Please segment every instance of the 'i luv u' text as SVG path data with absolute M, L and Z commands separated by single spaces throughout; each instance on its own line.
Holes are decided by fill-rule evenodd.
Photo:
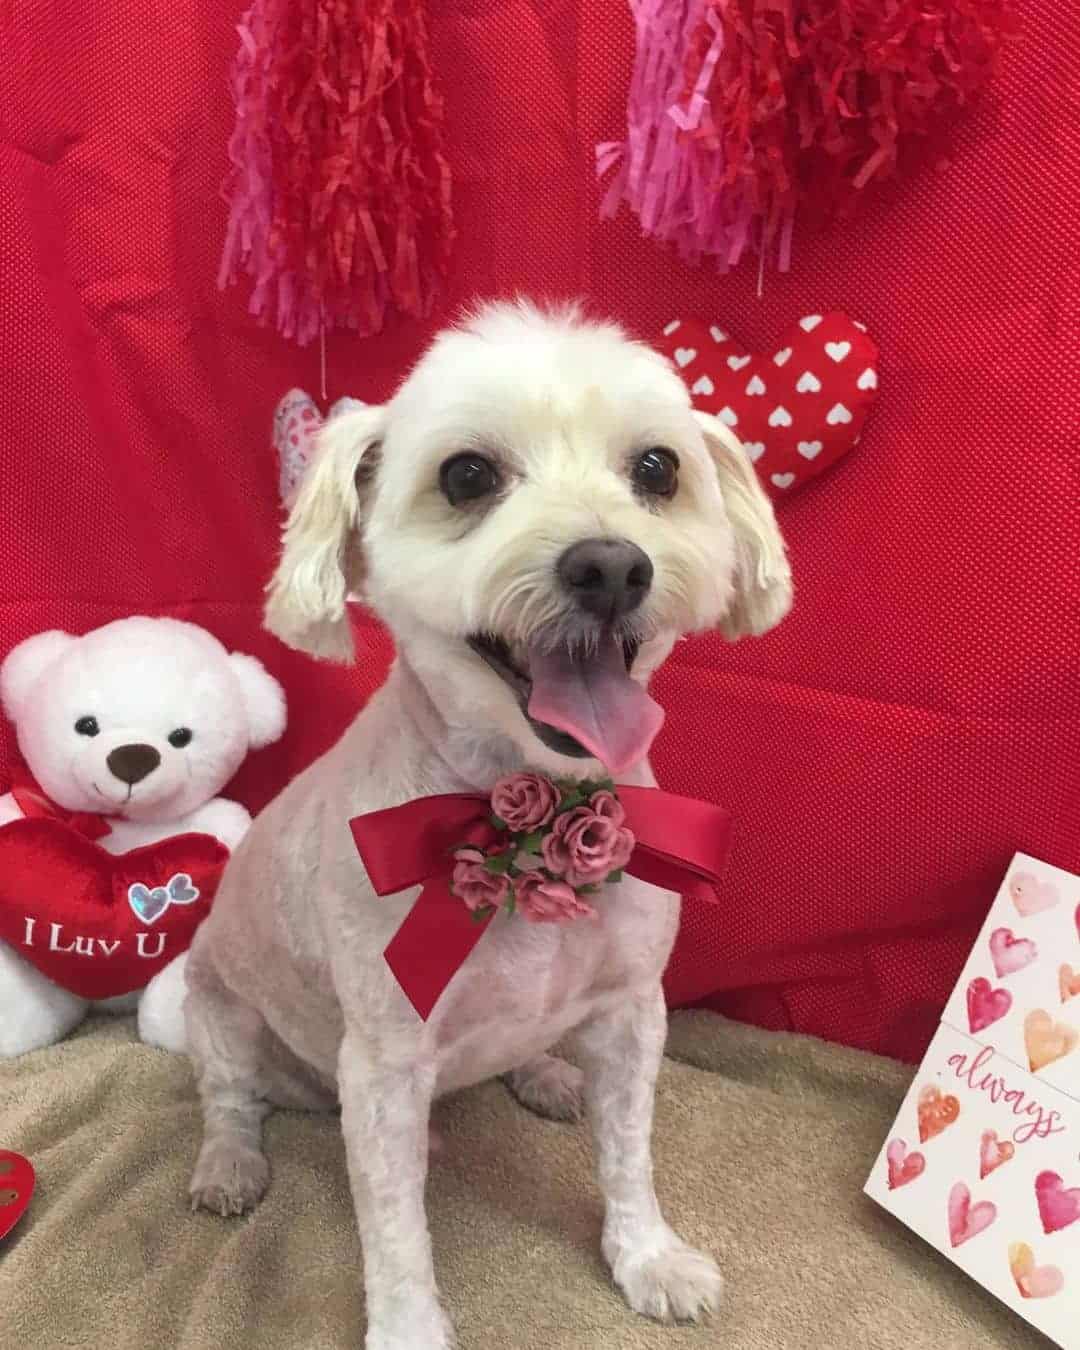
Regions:
M 111 958 L 122 945 L 122 938 L 110 941 L 78 935 L 69 936 L 61 923 L 53 921 L 47 927 L 47 950 L 92 958 L 100 957 Z M 163 931 L 153 932 L 138 932 L 135 936 L 136 955 L 141 958 L 152 960 L 159 958 L 165 950 L 167 934 Z M 45 942 L 46 933 L 35 936 L 38 920 L 27 915 L 24 920 L 24 934 L 23 945 L 31 948 Z

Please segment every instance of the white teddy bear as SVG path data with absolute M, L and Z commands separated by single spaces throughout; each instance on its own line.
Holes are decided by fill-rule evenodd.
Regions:
M 76 986 L 98 988 L 111 959 L 113 973 L 126 956 L 120 941 L 77 937 L 59 924 L 25 914 L 12 898 L 12 872 L 25 875 L 31 884 L 48 875 L 57 855 L 75 857 L 74 867 L 92 870 L 99 845 L 113 855 L 153 858 L 152 846 L 171 836 L 210 836 L 232 851 L 250 826 L 250 815 L 239 803 L 217 796 L 250 751 L 280 738 L 286 718 L 284 691 L 253 656 L 231 652 L 199 626 L 167 618 L 134 617 L 112 622 L 80 638 L 57 630 L 41 633 L 14 647 L 0 668 L 0 700 L 14 727 L 27 771 L 21 788 L 0 797 L 0 843 L 7 849 L 0 878 L 0 905 L 6 906 L 0 953 L 0 1055 L 9 1056 L 52 1044 L 75 1028 L 93 1002 L 115 1012 L 137 1008 L 141 1039 L 171 1050 L 183 1050 L 184 954 L 166 957 L 161 915 L 171 904 L 177 916 L 200 895 L 190 867 L 158 885 L 123 876 L 120 893 L 136 916 L 122 913 L 129 926 L 141 919 L 138 957 L 157 953 L 159 970 L 146 984 L 118 997 L 97 1000 L 56 984 L 39 967 L 48 961 L 77 971 Z M 217 857 L 215 878 L 225 854 L 206 837 L 185 842 Z M 77 827 L 86 839 L 72 837 L 32 817 L 45 817 Z M 89 912 L 77 892 L 63 914 Z M 124 872 L 126 858 L 106 865 Z

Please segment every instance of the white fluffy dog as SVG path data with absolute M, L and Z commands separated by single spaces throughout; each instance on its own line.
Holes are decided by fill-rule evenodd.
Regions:
M 389 679 L 338 744 L 290 785 L 258 819 L 234 857 L 189 958 L 187 1019 L 206 1127 L 190 1190 L 194 1203 L 227 1215 L 254 1206 L 269 1182 L 260 1129 L 270 1106 L 339 1104 L 364 1258 L 369 1350 L 443 1350 L 454 1342 L 436 1287 L 424 1202 L 430 1105 L 436 1096 L 502 1073 L 523 1103 L 549 1116 L 575 1116 L 582 1089 L 594 1133 L 605 1209 L 602 1251 L 631 1307 L 656 1319 L 693 1318 L 717 1305 L 722 1279 L 712 1258 L 687 1246 L 666 1223 L 654 1194 L 650 1149 L 653 1095 L 667 1027 L 660 979 L 678 927 L 679 898 L 630 877 L 593 897 L 599 921 L 564 925 L 500 918 L 456 974 L 427 1023 L 419 1019 L 383 960 L 383 950 L 416 899 L 416 890 L 379 900 L 369 886 L 348 825 L 351 817 L 429 794 L 489 791 L 497 777 L 527 767 L 559 777 L 603 777 L 598 761 L 625 783 L 655 786 L 646 756 L 661 717 L 644 687 L 680 635 L 719 626 L 730 639 L 772 628 L 791 604 L 790 572 L 771 508 L 740 445 L 724 426 L 693 411 L 682 380 L 659 355 L 573 310 L 547 314 L 524 304 L 488 307 L 438 338 L 390 403 L 342 416 L 326 428 L 289 519 L 267 610 L 268 626 L 290 644 L 325 657 L 351 657 L 346 596 L 359 595 L 392 629 L 399 655 Z M 585 1077 L 547 1051 L 571 1032 Z

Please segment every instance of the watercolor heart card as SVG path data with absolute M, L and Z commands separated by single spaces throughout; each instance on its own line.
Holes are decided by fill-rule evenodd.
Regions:
M 1080 878 L 1019 853 L 1012 861 L 928 1051 L 866 1185 L 865 1192 L 1064 1350 L 1080 1350 L 1080 976 Z

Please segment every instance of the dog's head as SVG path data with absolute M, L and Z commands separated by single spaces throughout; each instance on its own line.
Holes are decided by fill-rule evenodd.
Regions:
M 783 617 L 791 602 L 790 572 L 772 510 L 747 456 L 726 426 L 693 410 L 683 381 L 662 357 L 612 326 L 583 320 L 575 309 L 548 314 L 521 304 L 488 306 L 437 339 L 389 404 L 339 416 L 326 427 L 287 524 L 282 560 L 270 588 L 267 625 L 287 643 L 321 656 L 348 659 L 353 654 L 345 600 L 355 594 L 383 618 L 409 661 L 443 704 L 452 703 L 456 720 L 498 726 L 535 758 L 542 745 L 557 756 L 595 757 L 619 773 L 645 754 L 662 718 L 643 686 L 682 634 L 718 627 L 730 638 L 767 631 Z

